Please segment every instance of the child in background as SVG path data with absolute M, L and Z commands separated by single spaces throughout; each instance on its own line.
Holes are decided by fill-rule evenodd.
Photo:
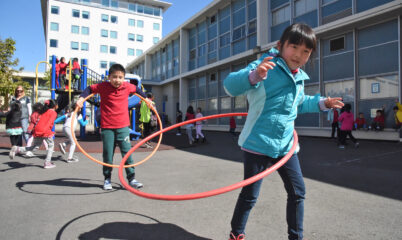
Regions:
M 22 146 L 22 137 L 23 131 L 21 121 L 22 110 L 21 109 L 21 105 L 22 104 L 17 101 L 12 101 L 9 107 L 9 111 L 5 113 L 4 112 L 0 112 L 0 116 L 2 117 L 6 116 L 6 131 L 9 135 L 12 148 L 16 146 Z
M 48 147 L 47 154 L 45 159 L 44 168 L 47 169 L 56 167 L 56 165 L 51 162 L 52 155 L 54 148 L 54 141 L 53 139 L 54 133 L 52 129 L 57 116 L 56 110 L 57 106 L 53 99 L 45 101 L 42 111 L 40 113 L 40 117 L 34 129 L 33 134 L 34 138 L 32 146 L 28 147 L 20 147 L 14 146 L 11 150 L 9 155 L 11 159 L 14 159 L 16 153 L 23 153 L 34 150 L 36 147 L 41 145 L 43 140 L 47 141 Z
M 294 122 L 298 113 L 317 112 L 331 108 L 339 108 L 343 105 L 340 98 L 322 98 L 318 95 L 310 96 L 304 94 L 304 81 L 309 79 L 308 75 L 300 68 L 305 65 L 316 46 L 316 37 L 313 31 L 307 24 L 293 24 L 286 28 L 277 44 L 277 48 L 271 49 L 267 54 L 263 54 L 261 58 L 251 63 L 245 68 L 237 72 L 232 72 L 224 81 L 225 91 L 231 96 L 246 95 L 249 103 L 248 115 L 238 142 L 244 153 L 244 179 L 249 178 L 263 171 L 271 164 L 277 163 L 285 154 L 289 152 L 293 144 L 293 138 Z M 296 151 L 292 156 L 278 171 L 284 183 L 288 195 L 287 199 L 286 218 L 288 225 L 288 239 L 303 239 L 303 225 L 305 186 Z M 233 240 L 245 239 L 244 232 L 250 211 L 256 203 L 262 181 L 262 179 L 242 188 L 238 198 L 231 223 L 231 232 L 229 238 Z
M 378 109 L 376 112 L 376 117 L 374 118 L 372 123 L 370 127 L 371 127 L 371 130 L 380 131 L 382 131 L 383 130 L 385 125 L 384 112 L 385 108 L 383 106 L 382 109 Z
M 74 58 L 73 60 L 72 73 L 72 81 L 71 83 L 73 87 L 73 89 L 78 89 L 79 87 L 79 82 L 81 75 L 81 71 L 80 66 L 78 62 L 78 58 Z
M 354 117 L 352 112 L 351 114 L 351 105 L 349 104 L 345 104 L 345 110 L 341 115 L 339 119 L 339 120 L 342 124 L 341 125 L 339 141 L 339 146 L 340 150 L 345 148 L 346 141 L 347 135 L 355 145 L 356 149 L 359 145 L 359 144 L 352 134 L 353 125 L 353 121 Z
M 181 111 L 179 110 L 177 110 L 176 117 L 176 123 L 181 123 L 183 119 L 183 116 Z M 181 134 L 181 127 L 178 127 L 177 129 L 177 133 L 176 135 L 180 136 Z
M 34 138 L 33 135 L 34 129 L 39 120 L 40 116 L 40 113 L 44 107 L 43 104 L 38 102 L 39 103 L 35 103 L 32 107 L 32 115 L 30 116 L 30 120 L 28 128 L 28 132 L 30 136 L 28 140 L 27 145 L 26 147 L 30 147 L 32 144 Z M 34 157 L 35 155 L 30 151 L 28 151 L 25 155 L 25 156 L 30 157 Z M 48 148 L 48 146 L 45 140 L 43 140 L 43 144 L 44 144 L 46 151 Z M 39 148 L 39 147 L 40 146 L 36 147 Z
M 331 134 L 331 138 L 335 138 L 335 132 L 336 130 L 336 135 L 339 139 L 339 121 L 338 122 L 339 116 L 340 114 L 338 109 L 330 109 L 328 112 L 327 120 L 331 123 L 331 127 L 332 129 Z
M 65 120 L 65 122 L 63 126 L 63 131 L 66 137 L 68 137 L 68 140 L 59 144 L 60 151 L 64 154 L 66 154 L 66 150 L 65 149 L 68 144 L 70 144 L 69 153 L 68 157 L 66 161 L 69 163 L 78 162 L 79 160 L 78 158 L 74 157 L 74 153 L 76 145 L 71 133 L 72 121 L 74 122 L 74 126 L 78 125 L 77 124 L 77 119 L 81 126 L 86 126 L 88 122 L 87 119 L 84 121 L 81 114 L 75 115 L 74 120 L 72 119 L 72 114 L 76 108 L 76 104 L 72 103 L 71 105 L 66 108 L 66 114 L 56 119 L 55 123 Z
M 66 70 L 68 65 L 65 61 L 65 58 L 63 57 L 61 57 L 59 65 L 60 72 L 59 73 L 59 79 L 60 87 L 63 91 L 65 89 L 66 81 Z
M 60 73 L 60 63 L 58 58 L 56 58 L 56 64 L 55 68 L 56 78 L 56 84 L 57 86 L 55 87 L 60 88 L 60 81 L 59 77 Z
M 199 138 L 200 135 L 202 138 L 202 140 L 203 144 L 206 140 L 202 132 L 202 127 L 203 121 L 197 121 L 196 124 L 196 138 L 195 142 L 198 142 Z M 197 108 L 197 115 L 196 113 L 195 118 L 202 118 L 203 116 L 202 112 L 201 114 L 202 109 L 200 108 L 201 107 Z M 204 121 L 205 123 L 205 120 Z
M 101 115 L 101 133 L 103 145 L 103 163 L 113 164 L 114 149 L 117 144 L 120 148 L 123 158 L 131 148 L 131 144 L 129 136 L 130 129 L 129 131 L 130 122 L 128 108 L 128 97 L 132 94 L 137 93 L 145 98 L 145 94 L 138 88 L 134 85 L 124 81 L 125 75 L 125 70 L 123 66 L 119 64 L 114 64 L 110 67 L 109 72 L 108 81 L 92 85 L 86 88 L 81 95 L 76 105 L 82 108 L 84 99 L 92 93 L 98 93 L 101 99 L 100 103 Z M 131 186 L 135 188 L 140 188 L 144 185 L 135 179 L 135 170 L 133 166 L 125 169 L 126 171 L 126 176 Z M 103 169 L 104 181 L 103 190 L 112 190 L 111 178 L 112 168 L 104 166 Z M 130 155 L 126 161 L 126 165 L 130 165 L 133 164 L 133 160 Z M 149 106 L 152 104 L 145 100 Z
M 149 106 L 148 105 L 150 101 L 153 104 L 151 105 L 155 105 L 153 101 L 153 94 L 150 92 L 149 92 L 145 95 L 148 97 L 146 97 L 148 101 L 141 101 L 140 112 L 140 116 L 139 121 L 142 123 L 143 127 L 142 135 L 144 139 L 145 138 L 148 137 L 151 133 L 151 123 L 152 113 Z M 153 148 L 149 141 L 148 141 L 144 144 L 146 148 Z
M 231 115 L 229 123 L 230 127 L 229 132 L 234 136 L 236 136 L 235 130 L 236 128 L 236 122 L 234 117 L 232 116 Z
M 366 129 L 366 120 L 365 122 L 364 114 L 360 112 L 358 117 L 355 119 L 354 126 L 356 130 L 362 129 Z
M 399 103 L 398 99 L 395 100 L 396 106 L 393 107 L 395 122 L 394 128 L 397 132 L 400 128 L 401 130 L 402 122 L 402 104 L 400 103 Z
M 192 130 L 194 126 L 193 123 L 186 125 L 186 130 L 188 137 L 190 145 L 192 145 L 194 141 L 194 139 L 192 135 Z M 187 109 L 185 119 L 185 121 L 194 119 L 195 117 L 193 107 L 190 105 Z

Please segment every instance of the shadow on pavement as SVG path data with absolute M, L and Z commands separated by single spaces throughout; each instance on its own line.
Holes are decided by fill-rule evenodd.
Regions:
M 87 179 L 69 178 L 61 178 L 57 179 L 40 181 L 35 181 L 17 182 L 16 187 L 20 190 L 24 192 L 33 194 L 50 195 L 86 195 L 103 194 L 110 193 L 114 192 L 118 190 L 122 190 L 124 188 L 118 183 L 113 183 L 113 190 L 106 191 L 102 189 L 103 185 L 103 181 Z M 63 190 L 63 193 L 45 193 L 37 192 L 29 190 L 29 186 L 35 186 L 38 185 L 42 185 L 62 187 L 70 187 L 78 189 L 85 188 L 88 190 L 94 190 L 98 192 L 87 193 L 89 192 L 81 193 L 71 193 L 65 192 L 68 190 Z M 95 182 L 97 183 L 90 183 Z
M 134 222 L 116 222 L 106 223 L 90 231 L 83 233 L 78 236 L 78 239 L 86 240 L 99 239 L 120 239 L 141 240 L 145 239 L 150 240 L 168 240 L 172 239 L 179 240 L 210 240 L 210 239 L 197 236 L 176 225 L 167 223 L 163 223 L 151 217 L 141 214 L 123 211 L 100 211 L 86 214 L 73 219 L 64 225 L 57 234 L 56 240 L 60 240 L 66 229 L 73 223 L 79 220 L 93 215 L 104 214 L 126 214 L 151 220 L 155 222 L 147 224 Z

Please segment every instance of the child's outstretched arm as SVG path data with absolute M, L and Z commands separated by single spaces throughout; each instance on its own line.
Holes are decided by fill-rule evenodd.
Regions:
M 65 114 L 57 118 L 56 119 L 54 122 L 54 124 L 56 124 L 65 120 L 66 119 L 66 115 Z
M 237 72 L 233 72 L 228 75 L 224 81 L 224 88 L 227 94 L 231 96 L 237 96 L 243 94 L 249 90 L 258 87 L 260 82 L 266 79 L 267 74 L 268 70 L 275 68 L 275 63 L 271 61 L 274 57 L 264 54 L 261 58 L 251 63 L 245 68 Z
M 82 119 L 84 118 L 79 118 L 78 121 L 80 125 L 84 127 L 85 126 L 88 124 L 88 117 L 87 115 L 85 120 Z

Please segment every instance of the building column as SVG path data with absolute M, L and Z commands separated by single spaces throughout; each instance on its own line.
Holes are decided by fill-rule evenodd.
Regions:
M 257 12 L 257 46 L 262 46 L 268 43 L 269 43 L 269 39 L 268 35 L 271 24 L 268 18 L 271 14 L 268 13 L 268 2 L 270 2 L 271 1 L 261 0 L 257 0 L 257 6 L 256 4 Z

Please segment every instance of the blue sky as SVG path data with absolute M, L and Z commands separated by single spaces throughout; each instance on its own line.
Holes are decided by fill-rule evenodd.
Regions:
M 44 35 L 40 0 L 0 0 L 0 9 L 2 9 L 0 16 L 0 38 L 3 40 L 9 37 L 13 38 L 16 42 L 16 51 L 14 57 L 19 59 L 19 67 L 24 67 L 24 71 L 35 71 L 36 65 L 39 61 L 46 61 L 45 50 L 45 40 Z M 206 6 L 213 1 L 211 0 L 164 0 L 173 4 L 164 14 L 162 30 L 164 37 Z M 38 70 L 44 71 L 43 67 Z

